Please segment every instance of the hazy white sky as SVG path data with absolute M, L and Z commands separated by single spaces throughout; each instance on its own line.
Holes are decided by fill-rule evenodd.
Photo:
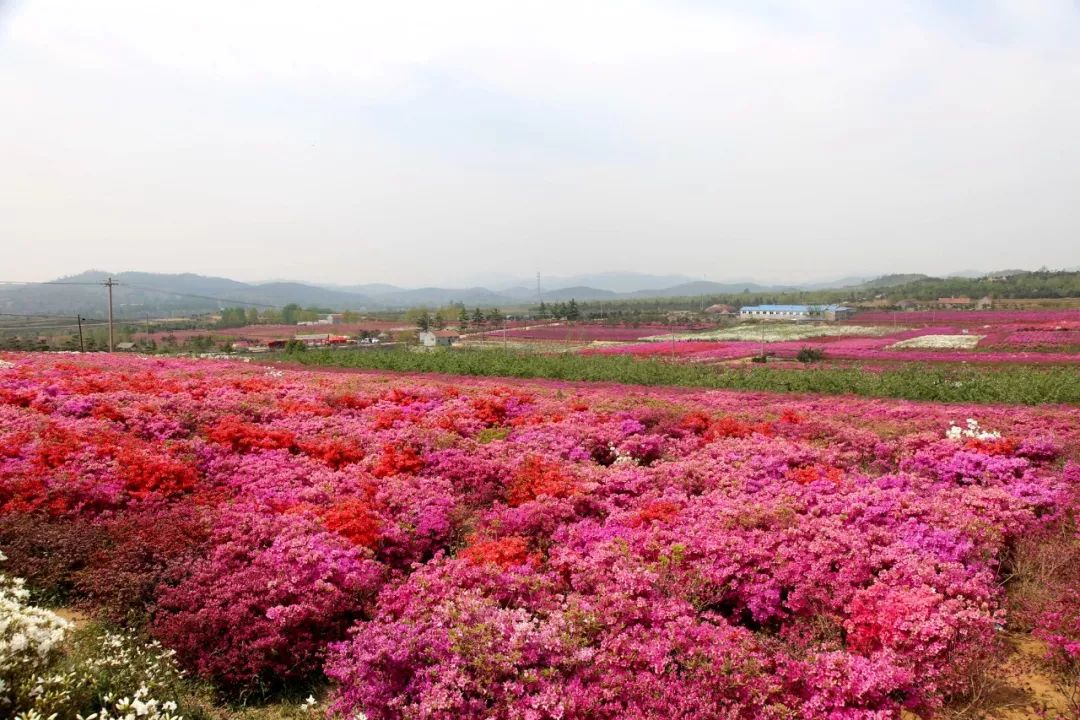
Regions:
M 483 273 L 546 274 L 624 270 L 792 282 L 851 274 L 1080 265 L 1080 4 L 1075 0 L 757 0 L 644 2 L 635 0 L 479 0 L 298 2 L 205 0 L 0 0 L 0 279 L 41 280 L 90 268 L 219 274 L 246 280 L 282 278 L 345 283 L 456 284 Z

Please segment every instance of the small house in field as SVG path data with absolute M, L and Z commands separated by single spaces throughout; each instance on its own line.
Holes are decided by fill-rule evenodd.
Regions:
M 450 330 L 437 330 L 435 331 L 422 331 L 418 335 L 421 344 L 425 347 L 447 347 L 451 346 L 460 340 L 460 336 L 459 332 Z
M 985 296 L 977 301 L 975 304 L 975 310 L 989 310 L 993 308 L 993 299 L 989 296 Z
M 714 304 L 704 309 L 704 313 L 711 315 L 731 315 L 735 314 L 736 310 L 733 306 L 725 304 Z

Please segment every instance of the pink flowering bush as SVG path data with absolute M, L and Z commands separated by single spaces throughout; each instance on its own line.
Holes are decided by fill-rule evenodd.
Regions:
M 14 354 L 0 370 L 0 549 L 34 590 L 117 622 L 146 625 L 189 671 L 235 693 L 275 689 L 322 671 L 335 683 L 330 702 L 342 715 L 375 718 L 619 719 L 624 718 L 895 718 L 902 709 L 930 715 L 966 687 L 973 670 L 993 660 L 1007 616 L 1001 581 L 1018 543 L 1068 523 L 1080 486 L 1075 408 L 957 406 L 865 399 L 693 391 L 535 381 L 505 385 L 482 379 L 285 371 L 207 361 Z M 1068 652 L 1074 619 L 1064 602 L 1040 622 L 1049 643 Z M 857 338 L 821 342 L 859 351 Z

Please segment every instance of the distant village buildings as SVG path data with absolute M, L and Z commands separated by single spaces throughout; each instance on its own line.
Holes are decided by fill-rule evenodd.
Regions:
M 311 320 L 299 321 L 295 324 L 299 326 L 310 326 L 331 325 L 341 323 L 343 315 L 342 313 L 329 313 L 316 320 Z
M 309 347 L 322 347 L 338 345 L 344 345 L 350 343 L 350 338 L 344 335 L 324 334 L 298 334 L 294 336 L 294 340 L 300 342 Z
M 760 305 L 756 306 L 745 306 L 741 308 L 739 313 L 740 319 L 776 320 L 781 321 L 797 321 L 816 320 L 835 321 L 847 319 L 852 315 L 852 309 L 839 305 Z
M 438 330 L 436 331 L 421 331 L 418 335 L 420 343 L 425 347 L 448 347 L 456 343 L 460 340 L 460 336 L 459 332 L 450 330 Z

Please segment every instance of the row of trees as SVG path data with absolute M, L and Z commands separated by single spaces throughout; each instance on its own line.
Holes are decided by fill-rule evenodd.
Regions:
M 331 309 L 314 307 L 304 308 L 295 303 L 291 303 L 279 309 L 275 308 L 264 309 L 237 307 L 226 308 L 220 311 L 220 318 L 215 325 L 220 329 L 242 327 L 247 325 L 266 324 L 282 324 L 293 325 L 299 322 L 317 320 L 331 313 Z M 343 311 L 341 320 L 346 323 L 357 323 L 364 317 L 355 311 Z
M 428 308 L 420 308 L 411 311 L 407 314 L 421 331 L 446 329 L 451 317 L 460 329 L 474 328 L 478 329 L 500 325 L 507 317 L 497 308 L 493 308 L 486 312 L 477 307 L 470 313 L 462 302 L 437 310 L 433 314 Z
M 537 317 L 544 319 L 554 319 L 577 320 L 582 319 L 582 313 L 575 299 L 571 298 L 568 302 L 559 302 L 548 305 L 542 301 L 536 311 Z

